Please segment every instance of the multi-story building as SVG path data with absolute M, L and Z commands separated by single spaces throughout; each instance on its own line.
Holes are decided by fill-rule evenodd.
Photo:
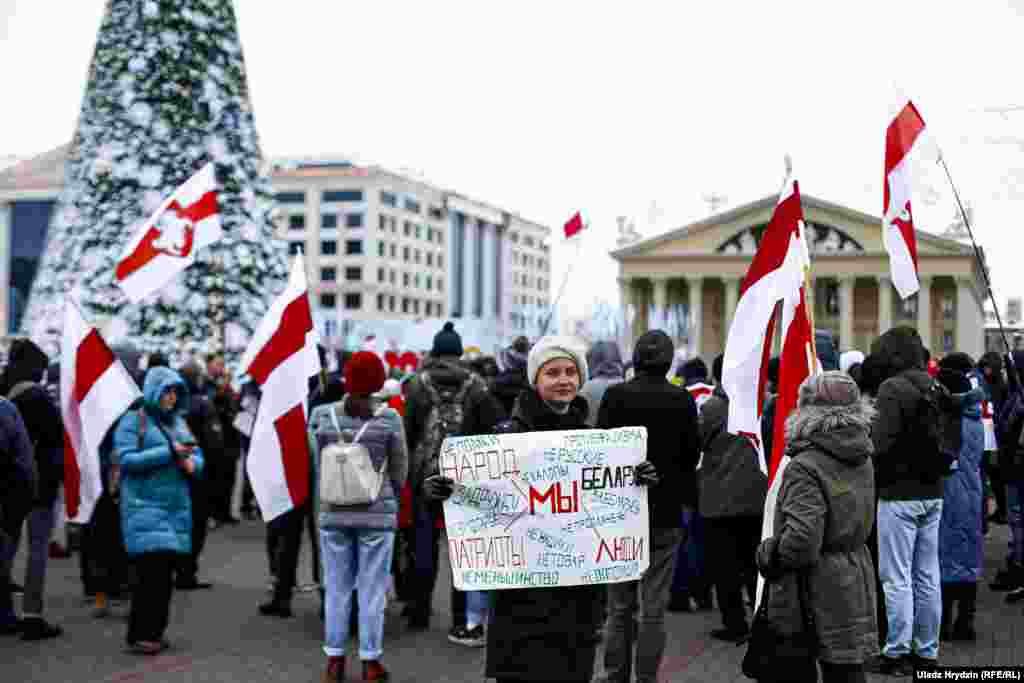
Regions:
M 277 235 L 288 242 L 290 252 L 304 251 L 321 331 L 330 336 L 342 335 L 357 322 L 435 318 L 475 318 L 491 324 L 501 337 L 534 330 L 550 304 L 550 229 L 508 211 L 385 169 L 339 161 L 276 161 L 271 177 L 278 212 Z M 0 171 L 0 281 L 8 287 L 8 295 L 0 296 L 0 329 L 16 330 L 34 277 L 56 199 L 62 187 L 66 146 Z

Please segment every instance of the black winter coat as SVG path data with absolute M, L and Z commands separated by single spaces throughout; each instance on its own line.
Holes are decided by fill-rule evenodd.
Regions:
M 669 383 L 663 375 L 640 374 L 633 380 L 608 387 L 598 412 L 597 427 L 601 429 L 642 426 L 647 429 L 647 460 L 654 464 L 660 479 L 658 485 L 648 489 L 650 529 L 681 527 L 683 505 L 694 507 L 696 503 L 696 467 L 700 454 L 698 416 L 695 401 L 687 390 Z
M 64 450 L 62 418 L 48 391 L 41 384 L 33 383 L 30 387 L 18 394 L 12 401 L 21 415 L 34 449 L 34 454 L 39 478 L 36 504 L 43 506 L 51 506 L 56 499 L 59 488 L 64 479 L 63 454 Z
M 594 634 L 603 617 L 600 599 L 604 586 L 570 586 L 553 588 L 508 589 L 494 591 L 492 619 L 487 635 L 486 676 L 527 681 L 591 681 L 596 648 Z M 500 426 L 498 432 L 516 433 L 586 429 L 587 401 L 580 397 L 574 399 L 567 414 L 560 415 L 551 410 L 532 389 L 521 393 L 515 405 L 511 419 Z
M 729 433 L 727 429 L 729 399 L 720 387 L 716 387 L 714 394 L 702 407 L 700 417 L 700 437 L 703 459 L 697 477 L 700 489 L 699 496 L 699 509 L 702 516 L 708 518 L 733 517 L 762 517 L 767 491 L 767 476 L 761 471 L 757 451 L 747 438 Z

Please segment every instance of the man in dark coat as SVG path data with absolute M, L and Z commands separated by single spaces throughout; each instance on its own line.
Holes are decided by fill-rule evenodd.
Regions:
M 40 640 L 58 636 L 63 632 L 60 627 L 47 623 L 42 617 L 45 578 L 48 563 L 50 538 L 55 521 L 55 504 L 63 477 L 63 428 L 59 411 L 42 382 L 49 360 L 46 354 L 29 339 L 17 339 L 11 345 L 8 364 L 0 378 L 0 391 L 12 401 L 23 419 L 33 446 L 39 484 L 33 507 L 28 516 L 29 551 L 23 605 L 22 640 Z M 20 536 L 20 526 L 11 537 L 16 547 Z
M 760 468 L 757 450 L 747 438 L 729 433 L 727 429 L 729 398 L 721 387 L 722 355 L 714 360 L 713 371 L 716 387 L 714 394 L 704 405 L 700 414 L 700 439 L 703 453 L 698 475 L 700 513 L 704 519 L 708 572 L 714 579 L 724 628 L 711 631 L 712 637 L 731 642 L 740 640 L 750 633 L 742 593 L 744 587 L 753 596 L 756 573 L 754 555 L 761 537 L 763 513 L 767 491 L 767 476 Z
M 14 404 L 0 397 L 0 636 L 20 633 L 23 624 L 14 611 L 11 586 L 11 570 L 17 546 L 15 539 L 25 518 L 32 508 L 38 486 L 38 478 L 32 444 L 23 420 Z
M 431 353 L 415 376 L 407 384 L 404 424 L 410 456 L 409 482 L 412 490 L 415 525 L 408 547 L 412 555 L 410 562 L 415 568 L 415 600 L 407 605 L 410 628 L 421 630 L 429 626 L 432 598 L 438 572 L 441 512 L 440 504 L 424 500 L 422 489 L 424 480 L 438 471 L 437 457 L 443 436 L 490 434 L 504 415 L 499 404 L 489 392 L 485 382 L 461 364 L 463 349 L 462 340 L 449 321 L 435 337 Z M 458 636 L 465 628 L 465 594 L 453 591 L 453 625 L 449 635 Z M 447 421 L 439 418 L 443 414 L 460 415 L 459 424 L 443 424 Z
M 635 666 L 637 683 L 655 683 L 665 644 L 664 615 L 668 603 L 675 561 L 682 535 L 681 526 L 684 506 L 692 508 L 696 502 L 695 468 L 699 458 L 699 436 L 696 404 L 688 391 L 671 383 L 666 379 L 674 354 L 673 342 L 663 331 L 655 330 L 645 334 L 637 341 L 633 356 L 636 375 L 632 381 L 608 386 L 597 415 L 597 426 L 600 430 L 643 425 L 647 430 L 647 459 L 656 469 L 660 482 L 648 489 L 650 540 L 649 567 L 640 581 L 609 584 L 608 589 L 609 618 L 605 646 L 605 666 L 608 683 L 628 683 L 632 652 L 630 635 L 637 607 L 640 613 Z
M 941 583 L 938 546 L 943 500 L 943 478 L 921 475 L 940 456 L 935 445 L 926 446 L 928 426 L 919 418 L 925 397 L 934 382 L 925 369 L 925 351 L 917 331 L 909 327 L 895 327 L 884 334 L 872 345 L 872 353 L 880 355 L 895 374 L 880 385 L 877 397 L 877 414 L 871 430 L 878 495 L 878 539 L 879 571 L 885 596 L 888 631 L 883 653 L 868 669 L 882 673 L 906 673 L 911 658 L 924 666 L 934 666 L 937 659 L 941 618 Z
M 527 356 L 530 346 L 526 337 L 519 336 L 509 348 L 503 350 L 500 355 L 502 368 L 491 384 L 491 391 L 507 415 L 511 414 L 516 400 L 523 391 L 529 389 L 529 382 L 527 378 Z
M 210 516 L 219 524 L 237 524 L 240 520 L 234 517 L 231 510 L 233 492 L 241 444 L 240 435 L 233 425 L 239 409 L 239 397 L 231 386 L 231 374 L 226 370 L 223 355 L 215 353 L 207 356 L 205 392 L 221 419 L 224 442 L 223 448 L 218 452 L 209 453 L 205 452 L 210 500 Z

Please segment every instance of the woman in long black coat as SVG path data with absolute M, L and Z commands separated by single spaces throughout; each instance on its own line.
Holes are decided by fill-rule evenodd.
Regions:
M 491 622 L 487 635 L 486 676 L 496 678 L 499 683 L 517 683 L 521 681 L 572 682 L 590 681 L 593 673 L 596 644 L 595 631 L 603 619 L 601 595 L 604 585 L 495 590 Z M 575 339 L 563 337 L 544 337 L 529 353 L 528 372 L 531 388 L 522 392 L 516 401 L 511 418 L 499 426 L 499 433 L 517 433 L 587 429 L 588 403 L 578 392 L 588 375 L 584 349 Z M 452 479 L 436 476 L 426 479 L 424 487 L 428 494 L 437 499 L 447 498 L 453 487 Z M 647 463 L 638 467 L 637 479 L 654 467 Z

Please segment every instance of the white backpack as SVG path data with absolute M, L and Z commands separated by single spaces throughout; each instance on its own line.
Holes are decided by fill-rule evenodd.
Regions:
M 344 441 L 346 435 L 340 427 L 334 407 L 328 410 L 335 430 L 341 435 L 342 441 L 331 444 L 322 449 L 320 456 L 320 470 L 319 493 L 321 502 L 338 506 L 346 506 L 372 504 L 379 498 L 388 464 L 387 457 L 379 471 L 375 470 L 368 449 L 358 442 L 368 427 L 388 406 L 382 405 L 360 429 L 351 442 Z M 343 410 L 346 402 L 343 398 L 339 409 Z

